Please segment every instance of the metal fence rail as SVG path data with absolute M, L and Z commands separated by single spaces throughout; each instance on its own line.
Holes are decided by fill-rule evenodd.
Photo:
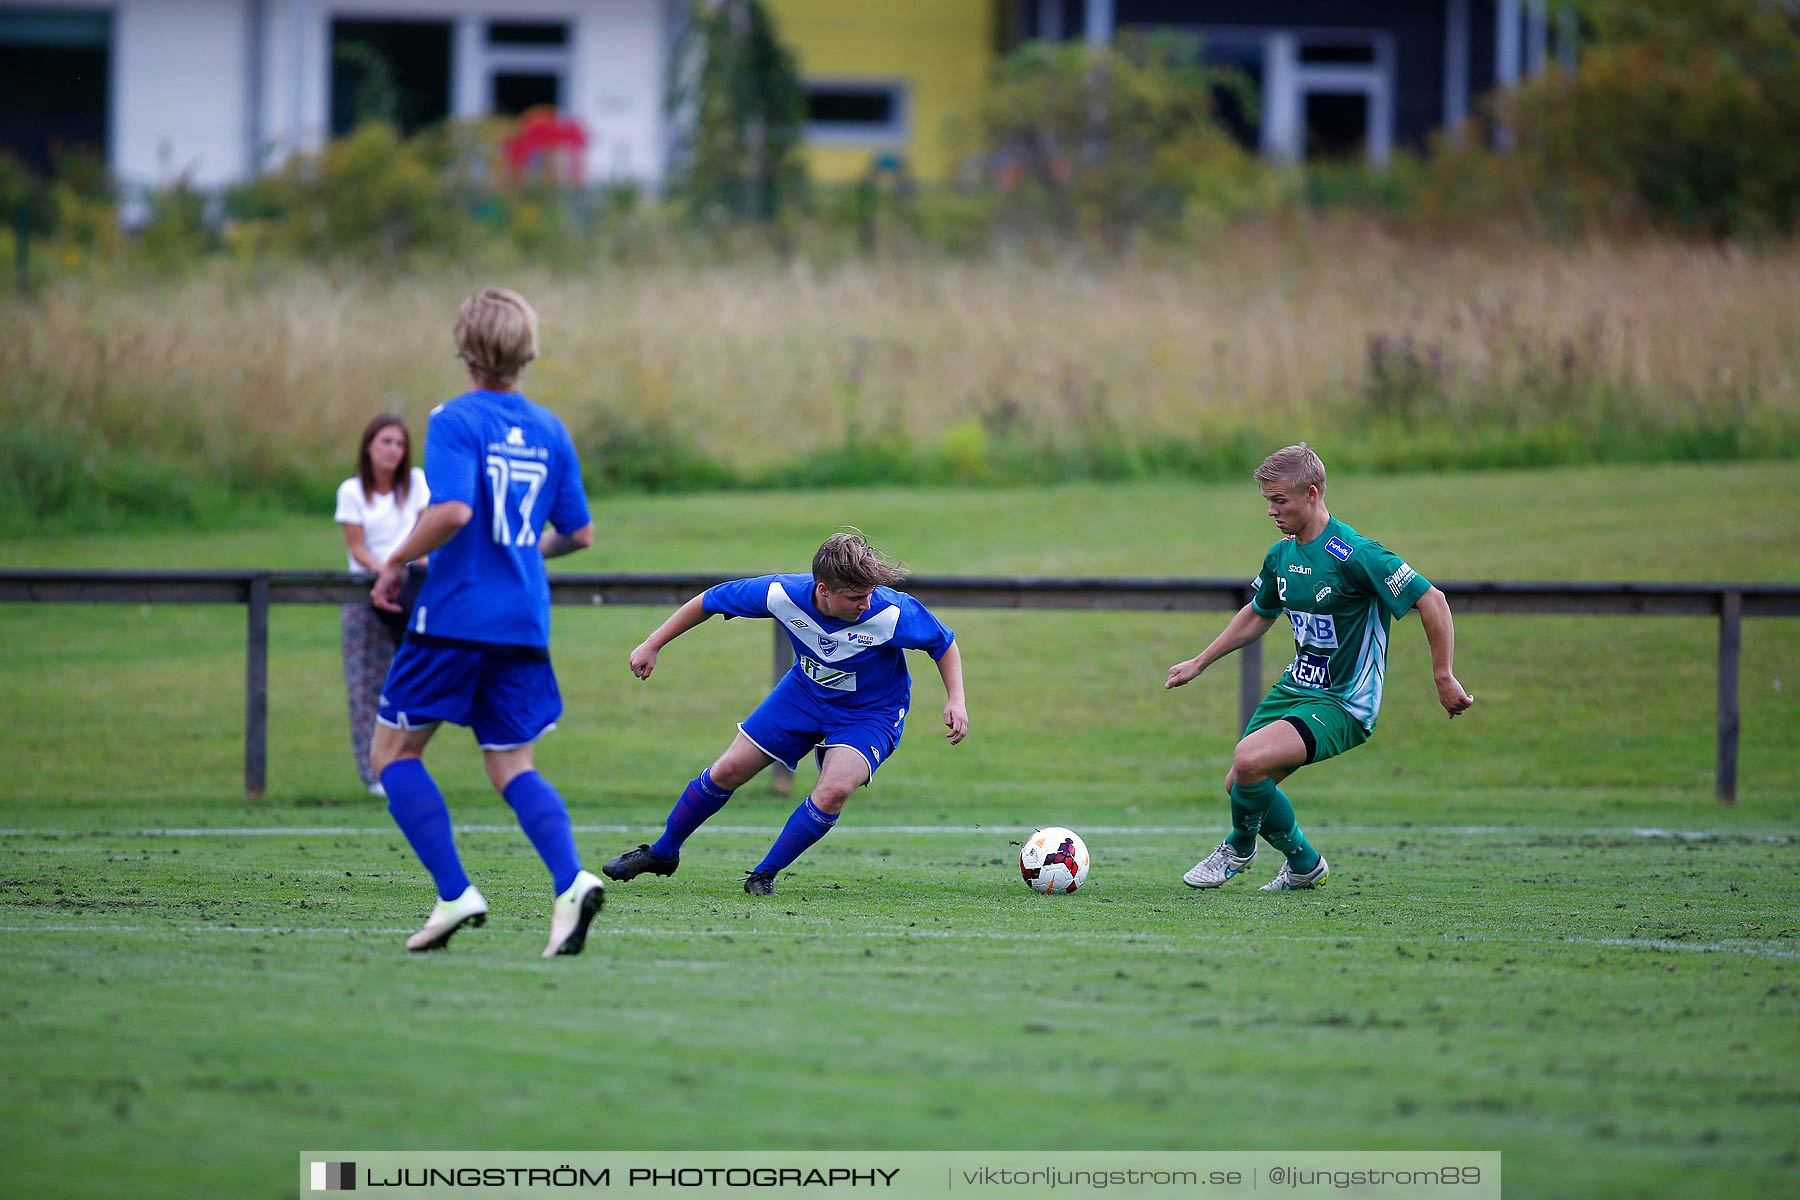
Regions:
M 268 614 L 272 604 L 338 604 L 367 599 L 367 585 L 331 572 L 38 570 L 0 570 L 0 603 L 244 604 L 246 608 L 245 791 L 250 800 L 260 799 L 265 792 L 267 760 Z M 1437 582 L 1457 613 L 1670 616 L 1707 616 L 1719 619 L 1716 794 L 1722 805 L 1736 802 L 1740 716 L 1738 703 L 1741 624 L 1745 617 L 1800 616 L 1800 585 L 1742 583 Z M 1188 612 L 1236 610 L 1249 601 L 1252 587 L 1236 580 L 1152 579 L 914 577 L 905 590 L 932 607 Z M 674 606 L 729 576 L 710 574 L 560 574 L 551 576 L 552 602 L 559 605 Z M 1239 710 L 1246 721 L 1263 694 L 1260 642 L 1240 650 Z M 781 626 L 773 630 L 775 675 L 791 665 L 791 646 Z

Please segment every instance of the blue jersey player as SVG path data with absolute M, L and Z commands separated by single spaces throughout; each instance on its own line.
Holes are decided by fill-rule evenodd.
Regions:
M 426 438 L 426 474 L 432 500 L 412 532 L 387 560 L 371 592 L 377 606 L 393 611 L 408 561 L 431 554 L 433 563 L 383 687 L 371 756 L 387 794 L 390 812 L 436 883 L 439 899 L 424 927 L 406 941 L 410 951 L 440 950 L 459 928 L 484 924 L 488 905 L 459 862 L 445 801 L 421 760 L 440 721 L 469 726 L 482 750 L 489 778 L 512 808 L 551 875 L 555 896 L 547 956 L 581 953 L 589 924 L 604 901 L 603 881 L 582 869 L 565 805 L 556 790 L 533 769 L 533 742 L 554 727 L 563 707 L 549 656 L 549 592 L 544 560 L 589 547 L 593 533 L 578 462 L 567 431 L 555 415 L 517 392 L 518 377 L 537 352 L 537 317 L 522 295 L 493 287 L 463 302 L 454 335 L 475 388 L 432 411 Z
M 769 618 L 780 622 L 794 646 L 795 664 L 746 720 L 726 752 L 689 784 L 671 811 L 661 839 L 621 854 L 601 868 L 610 879 L 625 881 L 645 873 L 674 875 L 683 842 L 772 760 L 794 769 L 810 751 L 819 757 L 820 775 L 812 792 L 789 817 L 764 859 L 748 874 L 743 887 L 751 895 L 772 895 L 775 876 L 832 829 L 850 795 L 868 782 L 899 745 L 910 704 L 911 683 L 903 651 L 921 649 L 935 660 L 947 694 L 943 717 L 950 743 L 961 743 L 968 730 L 960 656 L 953 632 L 913 597 L 892 588 L 905 577 L 854 531 L 828 537 L 814 558 L 811 574 L 768 575 L 722 583 L 687 601 L 630 654 L 630 668 L 639 679 L 649 679 L 664 645 L 713 616 Z

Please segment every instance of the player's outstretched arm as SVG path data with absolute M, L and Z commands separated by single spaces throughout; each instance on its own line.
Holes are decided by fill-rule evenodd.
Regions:
M 704 594 L 693 597 L 677 609 L 643 642 L 631 652 L 629 661 L 630 669 L 641 680 L 648 679 L 655 668 L 660 649 L 680 635 L 702 623 L 711 615 L 703 606 Z
M 1164 685 L 1165 689 L 1180 687 L 1192 681 L 1216 661 L 1262 637 L 1274 622 L 1275 618 L 1259 615 L 1251 605 L 1245 605 L 1233 617 L 1222 632 L 1197 656 L 1170 666 Z
M 1447 599 L 1434 585 L 1419 599 L 1416 606 L 1431 652 L 1434 677 L 1441 704 L 1451 720 L 1472 706 L 1475 698 L 1464 690 L 1453 671 L 1454 644 L 1454 627 Z
M 937 666 L 944 685 L 947 699 L 943 714 L 944 722 L 947 728 L 947 738 L 951 744 L 958 744 L 966 737 L 968 730 L 968 719 L 964 694 L 959 644 L 953 642 L 937 661 Z
M 397 600 L 405 577 L 407 563 L 425 557 L 445 544 L 472 519 L 473 511 L 470 505 L 460 501 L 446 501 L 428 506 L 422 513 L 410 533 L 384 564 L 371 590 L 371 599 L 376 607 L 393 612 L 400 612 Z

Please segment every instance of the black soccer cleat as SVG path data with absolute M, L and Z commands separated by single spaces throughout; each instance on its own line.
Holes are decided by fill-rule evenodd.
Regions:
M 747 894 L 759 896 L 770 896 L 775 894 L 774 881 L 776 873 L 768 871 L 754 871 L 747 874 L 744 883 L 744 890 Z
M 642 844 L 636 848 L 625 852 L 612 859 L 601 868 L 604 875 L 615 881 L 624 882 L 646 873 L 661 876 L 672 876 L 678 870 L 679 856 L 665 860 L 655 855 L 648 844 Z

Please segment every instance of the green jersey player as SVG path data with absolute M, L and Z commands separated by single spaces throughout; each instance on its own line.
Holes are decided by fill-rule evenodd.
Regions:
M 1416 607 L 1429 645 L 1439 702 L 1452 719 L 1475 703 L 1453 674 L 1454 626 L 1445 596 L 1395 554 L 1331 516 L 1323 500 L 1327 476 L 1319 458 L 1304 442 L 1276 451 L 1253 473 L 1282 537 L 1265 556 L 1252 599 L 1199 655 L 1170 667 L 1164 688 L 1186 685 L 1220 659 L 1263 636 L 1283 615 L 1292 623 L 1296 657 L 1253 714 L 1235 750 L 1227 781 L 1233 828 L 1222 844 L 1183 876 L 1186 884 L 1199 888 L 1218 887 L 1247 869 L 1256 856 L 1258 833 L 1287 858 L 1277 876 L 1261 890 L 1282 891 L 1312 888 L 1324 884 L 1330 868 L 1299 829 L 1292 804 L 1277 784 L 1298 768 L 1358 747 L 1374 729 L 1382 697 L 1390 623 Z

